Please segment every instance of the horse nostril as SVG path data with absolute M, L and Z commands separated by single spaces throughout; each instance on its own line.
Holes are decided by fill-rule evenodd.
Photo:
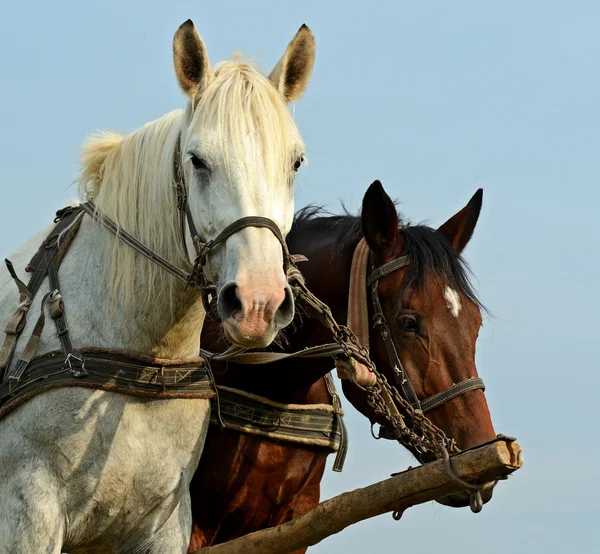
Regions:
M 295 309 L 293 294 L 290 286 L 288 284 L 285 288 L 285 296 L 274 317 L 274 323 L 277 330 L 282 329 L 291 323 L 294 317 Z
M 237 293 L 237 285 L 234 283 L 226 284 L 220 292 L 218 300 L 218 310 L 223 320 L 226 320 L 233 316 L 236 312 L 240 312 L 243 310 L 242 305 Z

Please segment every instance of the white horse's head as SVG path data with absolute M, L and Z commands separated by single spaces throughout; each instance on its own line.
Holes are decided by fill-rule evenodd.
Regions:
M 288 46 L 283 56 L 268 78 L 249 64 L 234 60 L 211 67 L 205 45 L 190 19 L 175 32 L 173 47 L 175 68 L 180 86 L 190 99 L 182 121 L 180 159 L 191 215 L 204 242 L 213 239 L 230 224 L 245 216 L 259 216 L 272 219 L 285 237 L 291 228 L 294 213 L 293 190 L 294 177 L 303 160 L 304 145 L 286 104 L 299 98 L 307 86 L 314 60 L 315 42 L 311 31 L 303 25 Z M 209 254 L 207 267 L 211 277 L 217 284 L 217 306 L 227 335 L 235 343 L 249 348 L 269 345 L 279 330 L 291 323 L 294 313 L 294 303 L 284 270 L 282 246 L 270 229 L 247 227 L 234 234 Z M 190 258 L 195 254 L 190 243 Z

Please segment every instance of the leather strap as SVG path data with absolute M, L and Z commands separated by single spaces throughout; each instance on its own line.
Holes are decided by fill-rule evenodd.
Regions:
M 28 288 L 17 276 L 14 270 L 13 264 L 7 259 L 5 259 L 6 266 L 11 276 L 17 285 L 19 292 L 19 304 L 16 311 L 6 324 L 5 331 L 5 339 L 0 354 L 0 380 L 2 379 L 3 373 L 9 364 L 15 349 L 19 337 L 26 323 L 26 315 L 33 298 Z
M 134 353 L 97 348 L 75 350 L 72 356 L 81 362 L 86 370 L 85 378 L 77 377 L 73 374 L 71 360 L 65 360 L 63 351 L 53 351 L 33 359 L 28 364 L 26 377 L 18 381 L 6 381 L 0 384 L 0 418 L 34 396 L 49 389 L 72 386 L 112 391 L 130 395 L 160 399 L 177 398 L 211 398 L 215 396 L 214 387 L 206 362 L 203 358 L 195 358 L 179 360 L 168 360 L 149 357 Z
M 161 267 L 166 271 L 180 280 L 186 283 L 190 280 L 190 274 L 172 264 L 164 258 L 146 246 L 141 242 L 124 230 L 110 218 L 100 212 L 96 207 L 92 201 L 81 204 L 82 209 L 96 221 L 130 247 L 140 254 Z
M 261 436 L 277 441 L 282 441 L 302 446 L 312 446 L 326 449 L 330 452 L 340 452 L 343 442 L 343 422 L 340 415 L 329 407 L 312 405 L 287 405 L 273 402 L 265 398 L 228 387 L 218 386 L 220 422 L 217 416 L 216 397 L 213 401 L 211 423 L 234 431 Z
M 390 261 L 372 270 L 367 279 L 366 284 L 367 288 L 377 284 L 380 279 L 408 265 L 410 261 L 408 256 L 402 256 L 398 258 Z
M 341 401 L 335 387 L 335 384 L 331 372 L 328 372 L 324 377 L 326 386 L 331 399 L 340 434 L 340 440 L 339 445 L 332 469 L 335 472 L 342 472 L 344 465 L 348 449 L 348 433 L 343 418 L 343 413 L 341 405 Z
M 20 296 L 20 303 L 18 309 L 9 321 L 5 330 L 6 335 L 4 344 L 0 354 L 0 376 L 9 365 L 19 337 L 26 323 L 26 313 L 45 278 L 49 276 L 51 290 L 58 287 L 58 277 L 57 270 L 79 227 L 82 218 L 81 207 L 68 207 L 58 211 L 55 220 L 56 225 L 42 244 L 28 265 L 26 271 L 31 272 L 32 276 L 27 286 L 17 277 L 12 264 L 9 260 L 5 260 L 9 272 L 18 287 Z M 10 372 L 3 375 L 3 379 L 17 380 L 21 378 L 29 362 L 34 356 L 40 341 L 45 321 L 44 310 L 50 295 L 45 296 L 41 305 L 41 313 L 30 338 L 20 358 Z M 61 343 L 65 346 L 61 336 Z
M 259 365 L 272 363 L 292 358 L 310 358 L 334 357 L 344 353 L 341 347 L 335 343 L 326 344 L 307 348 L 295 352 L 289 353 L 264 352 L 260 351 L 245 352 L 243 349 L 235 348 L 231 348 L 225 352 L 220 354 L 214 354 L 202 349 L 200 351 L 201 355 L 208 359 L 222 362 L 227 361 L 247 365 Z
M 421 402 L 421 409 L 425 412 L 429 411 L 439 406 L 452 399 L 470 391 L 480 389 L 485 391 L 485 386 L 483 380 L 477 377 L 478 378 L 471 378 L 461 382 L 457 383 L 442 391 L 429 397 L 425 400 Z
M 389 361 L 393 370 L 396 384 L 399 385 L 405 398 L 415 409 L 420 409 L 420 402 L 396 349 L 388 323 L 383 313 L 377 290 L 378 281 L 373 281 L 371 297 L 374 309 L 373 322 L 373 326 L 379 329 L 385 346 Z

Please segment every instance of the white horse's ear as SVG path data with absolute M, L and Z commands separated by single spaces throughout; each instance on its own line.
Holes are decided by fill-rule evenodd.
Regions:
M 211 69 L 205 44 L 197 32 L 192 21 L 189 19 L 179 27 L 174 36 L 173 43 L 173 54 L 175 70 L 180 87 L 191 99 L 206 88 L 212 77 L 213 73 Z
M 287 102 L 292 102 L 298 99 L 304 92 L 308 84 L 314 63 L 316 46 L 314 35 L 304 23 L 287 47 L 286 51 L 271 73 L 269 78 L 275 86 L 281 93 Z

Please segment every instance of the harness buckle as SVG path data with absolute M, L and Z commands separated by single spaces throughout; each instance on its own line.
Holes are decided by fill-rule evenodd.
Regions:
M 64 363 L 68 366 L 69 370 L 73 377 L 77 378 L 84 377 L 88 375 L 88 373 L 85 367 L 85 362 L 83 358 L 75 356 L 73 353 L 68 353 Z M 78 364 L 74 364 L 73 361 L 78 362 Z

